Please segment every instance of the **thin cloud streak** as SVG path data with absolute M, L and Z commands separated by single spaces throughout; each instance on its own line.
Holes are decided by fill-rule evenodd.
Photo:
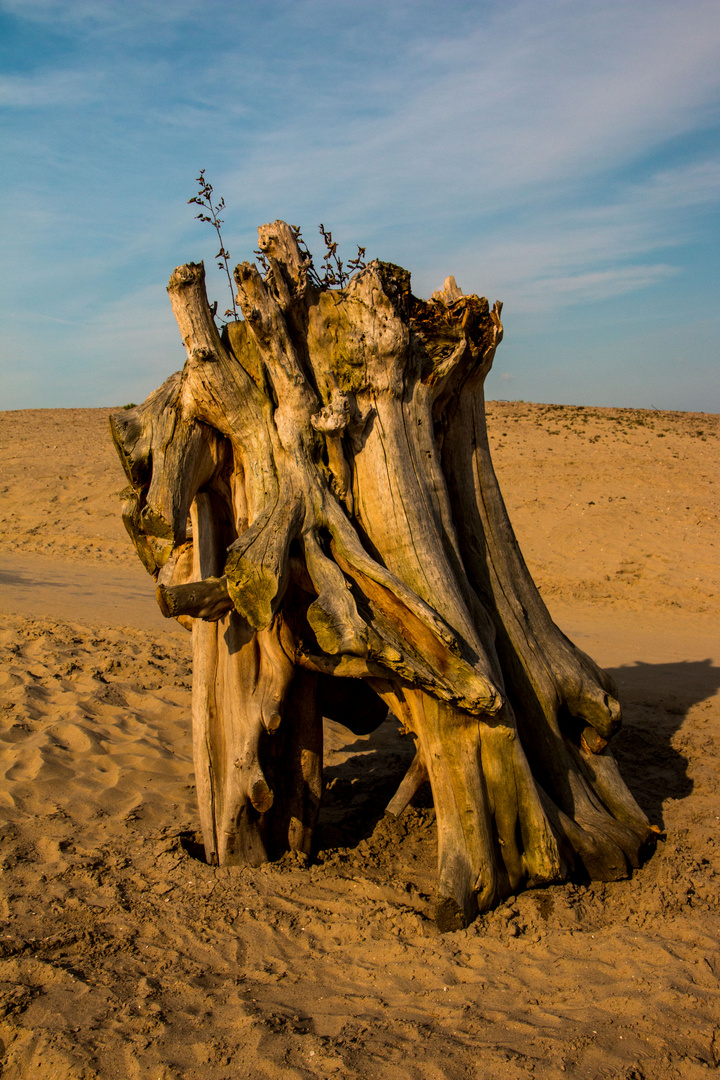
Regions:
M 51 29 L 89 33 L 98 32 L 106 36 L 110 34 L 117 36 L 128 34 L 134 41 L 140 31 L 147 33 L 157 26 L 166 28 L 180 24 L 197 10 L 197 4 L 189 0 L 174 0 L 171 5 L 160 3 L 155 0 L 132 0 L 131 4 L 120 0 L 1 0 L 0 11 Z
M 163 4 L 142 0 L 130 4 L 85 0 L 0 0 L 0 10 L 58 47 L 27 54 L 25 67 L 0 76 L 0 100 L 6 99 L 5 139 L 14 185 L 25 197 L 10 209 L 3 231 L 13 261 L 4 295 L 9 323 L 31 320 L 40 281 L 47 316 L 91 325 L 119 364 L 123 349 L 141 348 L 143 331 L 158 347 L 167 303 L 162 282 L 176 263 L 205 256 L 213 290 L 212 241 L 185 205 L 201 165 L 226 199 L 226 244 L 238 262 L 252 255 L 255 225 L 281 216 L 302 226 L 312 250 L 316 223 L 324 221 L 350 252 L 358 242 L 372 255 L 407 264 L 417 292 L 426 296 L 451 272 L 465 289 L 502 297 L 515 314 L 575 310 L 612 298 L 645 294 L 648 304 L 671 282 L 686 282 L 702 231 L 718 212 L 720 159 L 710 151 L 712 128 L 720 118 L 720 47 L 715 0 L 690 0 L 681 8 L 667 2 L 550 0 L 479 4 L 452 0 L 441 18 L 434 3 L 364 4 L 351 10 L 325 0 L 278 0 L 271 5 Z M 117 336 L 118 314 L 133 322 L 123 299 L 144 290 L 142 321 Z M 60 343 L 69 360 L 92 349 L 89 329 Z
M 720 41 L 712 31 L 718 13 L 715 5 L 697 4 L 695 20 L 667 5 L 628 5 L 623 30 L 630 40 L 605 40 L 618 30 L 612 22 L 582 50 L 582 70 L 576 62 L 573 34 L 588 36 L 588 28 L 571 15 L 579 6 L 562 3 L 543 7 L 542 32 L 518 17 L 497 20 L 499 37 L 488 52 L 489 31 L 481 27 L 471 39 L 436 46 L 443 64 L 428 62 L 418 70 L 416 58 L 395 73 L 385 117 L 351 117 L 342 108 L 325 118 L 325 126 L 308 128 L 292 112 L 285 130 L 275 128 L 259 139 L 243 177 L 253 179 L 264 170 L 279 188 L 282 174 L 275 163 L 295 160 L 300 175 L 312 175 L 313 164 L 321 157 L 321 175 L 342 184 L 351 181 L 379 205 L 403 192 L 428 203 L 447 187 L 464 199 L 474 192 L 493 210 L 520 191 L 536 196 L 539 186 L 558 185 L 565 189 L 591 175 L 610 172 L 697 125 L 697 111 L 711 111 L 720 90 Z M 313 100 L 302 99 L 309 115 L 313 115 Z
M 97 99 L 102 76 L 94 72 L 87 73 L 72 71 L 50 71 L 30 76 L 20 75 L 0 75 L 0 106 L 10 109 L 68 108 Z
M 637 262 L 688 244 L 704 228 L 704 211 L 716 206 L 720 180 L 720 161 L 708 161 L 664 171 L 642 184 L 630 184 L 615 203 L 602 206 L 555 208 L 542 215 L 510 226 L 505 220 L 486 229 L 482 241 L 455 253 L 458 280 L 468 289 L 485 288 L 511 302 L 515 311 L 537 311 L 541 307 L 557 308 L 595 298 L 599 301 L 640 289 L 681 274 L 681 268 L 668 262 Z M 695 212 L 697 221 L 687 214 L 678 219 L 678 211 L 684 207 Z

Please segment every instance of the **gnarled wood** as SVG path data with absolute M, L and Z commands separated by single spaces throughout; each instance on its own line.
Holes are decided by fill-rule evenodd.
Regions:
M 267 273 L 246 262 L 234 271 L 243 320 L 218 332 L 207 304 L 202 266 L 189 264 L 173 272 L 168 291 L 187 352 L 187 364 L 142 405 L 112 418 L 111 427 L 129 482 L 123 516 L 140 558 L 156 579 L 160 609 L 193 627 L 193 715 L 196 777 L 206 855 L 210 861 L 254 865 L 288 847 L 309 854 L 322 785 L 321 709 L 355 730 L 372 730 L 390 708 L 417 740 L 417 757 L 387 811 L 400 814 L 424 779 L 431 783 L 439 826 L 437 925 L 457 929 L 510 891 L 563 879 L 574 865 L 601 879 L 622 876 L 637 863 L 652 830 L 619 775 L 608 745 L 620 725 L 620 708 L 612 681 L 555 627 L 522 559 L 494 474 L 485 428 L 483 385 L 502 335 L 501 307 L 462 293 L 452 278 L 427 302 L 411 295 L 409 273 L 391 264 L 374 261 L 339 290 L 316 287 L 293 228 L 279 221 L 259 229 Z

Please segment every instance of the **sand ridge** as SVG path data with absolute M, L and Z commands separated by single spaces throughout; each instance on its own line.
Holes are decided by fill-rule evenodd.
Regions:
M 397 823 L 381 814 L 413 751 L 392 720 L 370 736 L 356 738 L 339 724 L 326 723 L 326 794 L 315 861 L 287 858 L 259 869 L 220 870 L 201 861 L 191 762 L 189 638 L 172 623 L 152 628 L 110 619 L 99 598 L 136 563 L 117 511 L 122 474 L 106 435 L 106 409 L 0 414 L 3 471 L 0 534 L 0 814 L 0 1048 L 3 1080 L 137 1077 L 167 1080 L 336 1076 L 396 1080 L 548 1077 L 696 1080 L 720 1065 L 719 841 L 720 729 L 716 468 L 718 417 L 649 413 L 633 424 L 631 410 L 576 410 L 511 403 L 490 403 L 491 441 L 498 472 L 524 553 L 557 620 L 610 669 L 620 686 L 627 722 L 616 743 L 621 770 L 651 819 L 667 831 L 655 854 L 630 880 L 606 885 L 577 883 L 519 894 L 460 933 L 439 936 L 431 920 L 437 830 L 427 788 Z M 42 615 L 35 606 L 57 586 L 26 586 L 33 608 L 23 612 L 17 561 L 51 558 L 71 582 L 85 574 L 71 610 Z M 12 612 L 2 608 L 3 583 L 14 590 Z

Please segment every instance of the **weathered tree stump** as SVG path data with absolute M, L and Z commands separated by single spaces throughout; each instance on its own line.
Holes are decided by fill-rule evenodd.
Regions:
M 416 740 L 417 756 L 387 811 L 399 815 L 424 780 L 430 780 L 438 822 L 437 922 L 441 929 L 460 928 L 508 892 L 564 879 L 572 867 L 582 866 L 591 878 L 615 880 L 636 866 L 653 831 L 620 776 L 607 744 L 620 725 L 621 714 L 613 681 L 554 625 L 524 563 L 494 473 L 486 434 L 483 385 L 502 334 L 499 305 L 460 291 L 451 278 L 429 302 L 414 298 L 406 270 L 375 260 L 340 289 L 319 288 L 293 229 L 279 221 L 258 230 L 268 273 L 246 262 L 234 270 L 243 320 L 217 330 L 206 297 L 202 264 L 176 268 L 167 289 L 187 351 L 187 363 L 141 405 L 111 417 L 112 433 L 129 480 L 123 520 L 147 569 L 156 579 L 160 609 L 193 630 L 193 760 L 207 861 L 254 866 L 288 849 L 309 853 L 322 791 L 322 714 L 358 732 L 373 730 L 390 708 Z

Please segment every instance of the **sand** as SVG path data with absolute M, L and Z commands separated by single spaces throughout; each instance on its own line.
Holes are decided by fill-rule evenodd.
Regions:
M 555 618 L 619 682 L 627 723 L 614 744 L 624 777 L 653 821 L 667 832 L 652 858 L 630 880 L 609 884 L 572 883 L 518 895 L 462 932 L 439 935 L 430 919 L 435 868 L 435 816 L 427 789 L 394 825 L 381 812 L 413 751 L 391 720 L 365 739 L 327 724 L 326 781 L 317 858 L 309 865 L 292 857 L 252 871 L 211 869 L 201 860 L 189 731 L 189 636 L 155 610 L 152 586 L 124 535 L 116 498 L 124 480 L 107 435 L 107 409 L 0 413 L 0 864 L 0 1056 L 2 1080 L 299 1078 L 342 1077 L 394 1080 L 562 1078 L 644 1080 L 704 1078 L 720 1065 L 720 747 L 719 416 L 492 402 L 489 417 L 496 466 L 522 549 Z

